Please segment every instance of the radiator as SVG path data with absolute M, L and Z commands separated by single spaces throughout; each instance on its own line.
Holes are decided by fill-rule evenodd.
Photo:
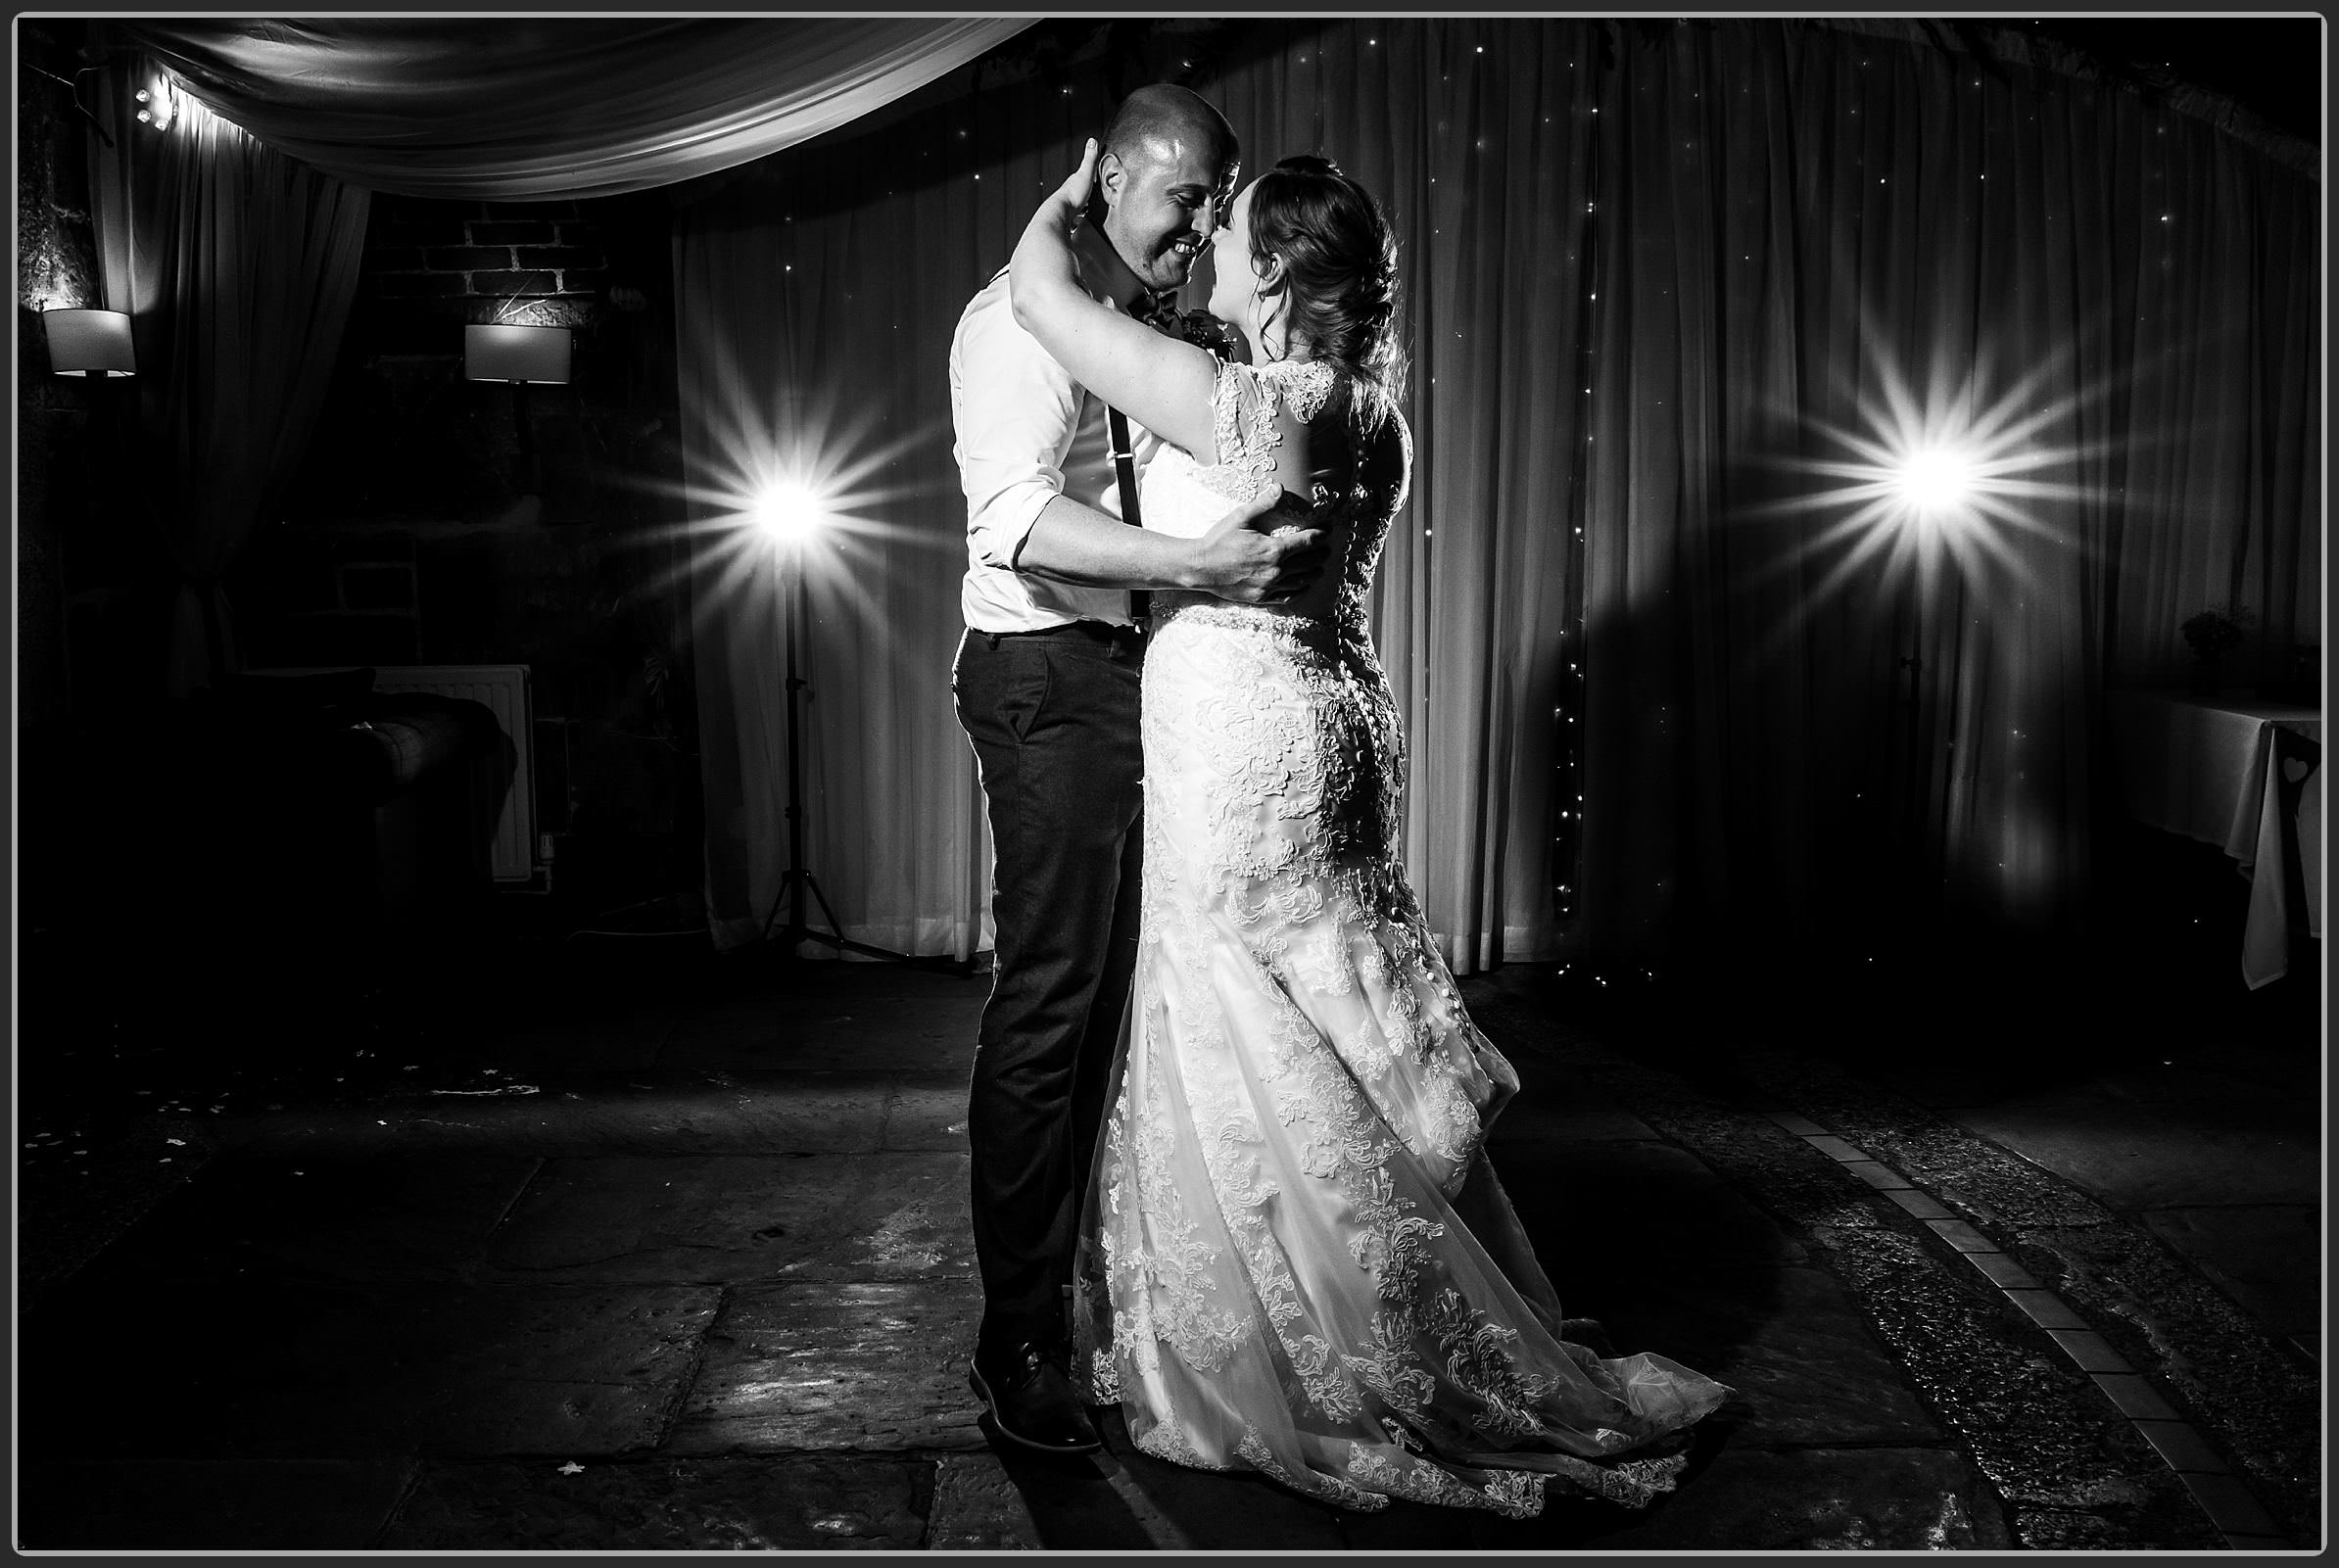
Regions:
M 536 846 L 532 756 L 533 725 L 528 665 L 419 665 L 376 667 L 374 689 L 387 692 L 428 692 L 480 702 L 491 710 L 513 748 L 514 773 L 497 826 L 491 849 L 492 876 L 498 882 L 528 882 L 534 876 Z M 254 675 L 295 676 L 318 674 L 348 666 L 255 669 Z

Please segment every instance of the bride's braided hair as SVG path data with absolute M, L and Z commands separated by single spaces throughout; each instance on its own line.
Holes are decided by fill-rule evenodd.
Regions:
M 1249 222 L 1253 262 L 1264 268 L 1271 256 L 1281 255 L 1286 268 L 1289 335 L 1344 373 L 1335 380 L 1334 404 L 1355 403 L 1342 409 L 1359 438 L 1374 433 L 1395 408 L 1405 366 L 1398 331 L 1397 244 L 1387 217 L 1373 198 L 1326 157 L 1303 155 L 1285 158 L 1260 177 L 1252 195 Z

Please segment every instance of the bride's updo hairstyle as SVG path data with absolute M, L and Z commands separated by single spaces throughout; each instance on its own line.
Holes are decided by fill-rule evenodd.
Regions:
M 1284 325 L 1291 341 L 1306 343 L 1316 359 L 1328 360 L 1344 373 L 1336 381 L 1332 406 L 1348 404 L 1352 384 L 1357 394 L 1354 406 L 1341 408 L 1359 437 L 1372 435 L 1394 410 L 1405 367 L 1397 331 L 1396 240 L 1385 214 L 1370 195 L 1326 158 L 1305 155 L 1285 158 L 1260 177 L 1252 194 L 1249 222 L 1253 261 L 1264 269 L 1271 256 L 1281 255 L 1286 268 L 1288 305 Z

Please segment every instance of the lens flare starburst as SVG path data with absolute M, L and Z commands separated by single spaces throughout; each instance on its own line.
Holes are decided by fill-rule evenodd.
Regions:
M 1921 519 L 1936 520 L 1953 514 L 1970 500 L 1976 478 L 1973 459 L 1959 447 L 1945 446 L 1915 450 L 1903 455 L 1896 475 L 1904 503 Z
M 948 447 L 948 432 L 897 426 L 887 407 L 827 381 L 816 387 L 798 386 L 751 361 L 731 335 L 708 333 L 706 358 L 684 377 L 685 400 L 702 424 L 687 457 L 688 477 L 679 492 L 689 518 L 677 527 L 686 547 L 662 586 L 689 579 L 695 621 L 743 605 L 769 603 L 784 576 L 809 573 L 823 600 L 863 625 L 883 621 L 875 592 L 887 561 L 903 550 L 961 548 L 945 531 L 914 528 L 907 519 L 925 515 L 938 501 L 937 485 L 919 458 Z
M 2039 546 L 2065 538 L 2065 520 L 2056 504 L 2085 494 L 2065 478 L 2080 453 L 2064 440 L 2075 412 L 2076 399 L 2049 391 L 2066 366 L 2054 357 L 1991 395 L 1987 366 L 1972 365 L 1963 378 L 1942 370 L 1921 391 L 1898 365 L 1872 350 L 1864 397 L 1846 399 L 1857 411 L 1847 420 L 1804 419 L 1816 455 L 1783 460 L 1793 493 L 1749 510 L 1823 519 L 1807 543 L 1833 561 L 1815 588 L 1820 598 L 1870 579 L 1881 567 L 1886 577 L 1914 571 L 1922 582 L 1948 572 L 1977 585 L 1996 573 L 2020 583 L 2033 573 L 2029 557 Z
M 828 518 L 829 503 L 816 490 L 798 479 L 778 479 L 755 496 L 747 512 L 756 528 L 768 538 L 787 546 L 802 543 L 818 533 Z

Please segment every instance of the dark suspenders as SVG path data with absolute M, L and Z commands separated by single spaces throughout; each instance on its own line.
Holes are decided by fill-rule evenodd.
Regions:
M 1126 417 L 1121 410 L 1108 404 L 1108 430 L 1112 456 L 1115 463 L 1122 523 L 1130 526 L 1142 526 L 1132 441 Z M 1149 608 L 1150 594 L 1146 589 L 1128 590 L 1130 615 L 1141 630 L 1144 626 Z M 1008 271 L 1004 266 L 993 278 L 993 283 Z
M 1126 417 L 1119 408 L 1108 405 L 1108 425 L 1113 458 L 1116 466 L 1122 522 L 1130 526 L 1142 526 L 1131 438 Z M 1139 628 L 1144 629 L 1150 606 L 1150 593 L 1142 588 L 1128 591 L 1130 615 Z

